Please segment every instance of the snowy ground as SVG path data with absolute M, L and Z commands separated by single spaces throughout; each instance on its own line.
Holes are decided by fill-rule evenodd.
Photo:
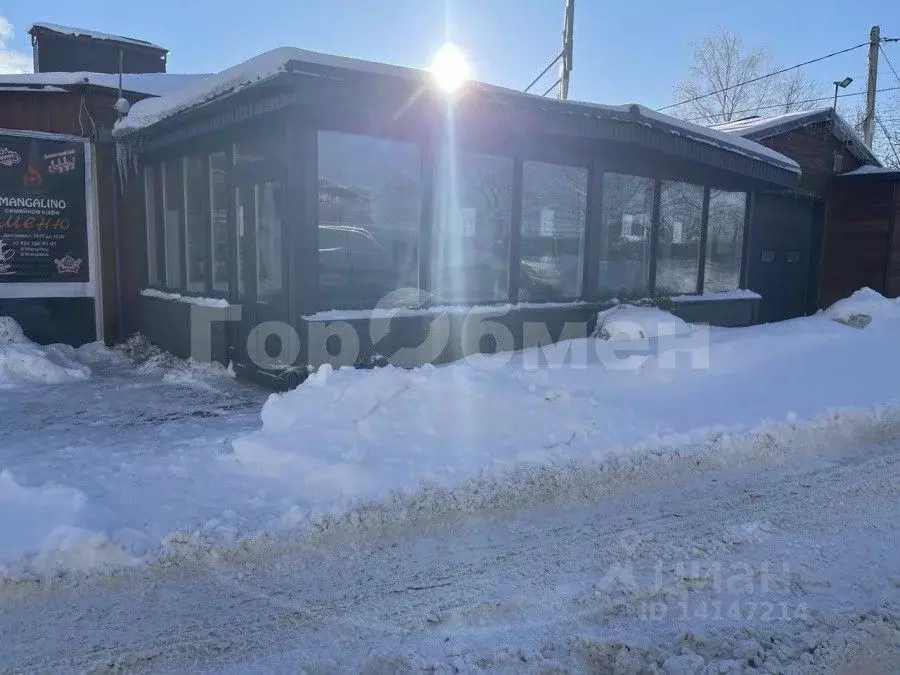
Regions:
M 430 663 L 443 667 L 541 670 L 626 666 L 632 652 L 645 667 L 710 662 L 789 664 L 831 668 L 850 656 L 846 642 L 870 641 L 873 651 L 853 658 L 879 660 L 896 647 L 900 580 L 897 528 L 900 412 L 899 304 L 862 291 L 821 316 L 743 329 L 693 330 L 652 309 L 619 309 L 605 316 L 603 336 L 434 368 L 321 371 L 295 391 L 270 397 L 219 369 L 101 348 L 37 347 L 0 321 L 0 644 L 0 669 L 178 669 L 196 667 L 343 669 L 368 665 L 376 672 Z M 31 641 L 53 616 L 54 632 L 36 650 Z M 337 637 L 350 640 L 341 652 L 331 648 Z M 779 564 L 778 580 L 762 568 Z
M 594 503 L 440 522 L 414 528 L 390 527 L 347 536 L 320 536 L 309 542 L 247 551 L 240 555 L 168 567 L 146 566 L 118 575 L 93 577 L 77 585 L 56 583 L 39 588 L 8 586 L 0 592 L 0 670 L 44 672 L 423 672 L 662 672 L 671 673 L 812 672 L 891 673 L 900 670 L 900 549 L 898 539 L 900 446 L 896 442 L 837 447 L 824 440 L 820 458 L 799 461 L 788 467 L 712 472 L 674 484 L 662 475 L 654 484 Z

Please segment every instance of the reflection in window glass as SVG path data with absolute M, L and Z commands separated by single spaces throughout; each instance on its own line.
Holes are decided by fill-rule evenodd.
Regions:
M 238 248 L 236 262 L 237 297 L 243 300 L 245 287 L 244 273 L 249 247 L 249 238 L 245 224 L 246 210 L 250 208 L 250 218 L 253 213 L 253 188 L 245 187 L 234 187 L 235 199 L 235 219 L 236 239 Z
M 282 221 L 283 191 L 281 183 L 277 181 L 270 181 L 256 186 L 256 209 L 255 218 L 257 230 L 257 300 L 262 303 L 270 302 L 280 294 L 283 289 L 282 262 Z
M 227 213 L 227 200 L 228 196 L 226 180 L 226 173 L 228 166 L 228 160 L 226 152 L 217 152 L 209 155 L 210 219 L 212 243 L 212 274 L 213 290 L 225 293 L 229 288 L 229 243 Z
M 746 200 L 746 193 L 711 190 L 710 195 L 706 260 L 704 283 L 704 292 L 715 292 L 735 290 L 739 287 L 741 264 L 743 252 L 743 240 Z
M 418 285 L 418 259 L 421 188 L 421 153 L 417 144 L 389 139 L 326 131 L 321 131 L 318 140 L 319 181 L 318 186 L 319 308 L 371 308 L 380 303 L 394 305 L 417 304 L 418 294 L 414 292 L 394 293 L 400 289 L 415 289 Z
M 699 186 L 691 184 L 663 181 L 660 198 L 660 229 L 658 237 L 656 278 L 655 291 L 657 295 L 691 294 L 697 292 L 699 270 L 700 242 L 702 226 L 702 206 L 704 189 Z
M 509 241 L 511 218 L 513 162 L 510 158 L 481 154 L 460 152 L 453 155 L 446 153 L 439 162 L 435 192 L 435 216 L 432 237 L 432 289 L 435 301 L 469 303 L 507 301 L 509 296 Z
M 144 173 L 145 218 L 147 241 L 147 259 L 148 281 L 149 285 L 158 285 L 162 283 L 159 267 L 157 235 L 159 224 L 157 220 L 157 204 L 156 199 L 158 186 L 156 167 L 152 166 L 145 166 Z
M 650 248 L 654 182 L 651 178 L 611 173 L 606 173 L 604 177 L 602 219 L 602 228 L 600 233 L 599 290 L 604 297 L 643 297 L 648 293 Z
M 204 188 L 203 177 L 203 157 L 184 157 L 185 236 L 187 290 L 201 292 L 205 290 L 206 282 L 206 252 L 207 248 L 206 229 L 206 216 L 204 212 L 203 195 Z
M 174 289 L 181 289 L 181 234 L 183 210 L 183 195 L 182 164 L 180 160 L 163 162 L 164 185 L 163 198 L 164 220 L 165 258 L 165 282 L 167 287 Z
M 523 164 L 523 201 L 519 299 L 523 301 L 560 300 L 578 298 L 581 294 L 588 173 L 585 168 L 528 161 Z

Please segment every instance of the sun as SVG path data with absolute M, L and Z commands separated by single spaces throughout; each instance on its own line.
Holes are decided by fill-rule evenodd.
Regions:
M 447 42 L 439 48 L 434 57 L 430 69 L 436 84 L 441 90 L 449 94 L 454 93 L 469 78 L 470 68 L 465 56 L 459 48 L 452 42 Z

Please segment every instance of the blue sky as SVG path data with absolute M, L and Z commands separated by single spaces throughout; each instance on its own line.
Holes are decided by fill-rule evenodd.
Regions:
M 208 72 L 223 68 L 270 48 L 285 45 L 412 66 L 424 66 L 448 33 L 470 57 L 477 79 L 521 89 L 559 50 L 564 0 L 253 0 L 246 2 L 214 2 L 210 0 L 154 0 L 150 2 L 113 2 L 109 0 L 50 1 L 6 0 L 0 10 L 16 32 L 5 48 L 31 54 L 26 28 L 34 21 L 48 21 L 143 38 L 170 48 L 169 72 Z M 767 45 L 778 63 L 788 65 L 865 41 L 871 24 L 881 24 L 883 35 L 900 37 L 900 4 L 895 0 L 844 1 L 828 0 L 758 0 L 752 3 L 699 0 L 578 0 L 576 9 L 575 52 L 571 97 L 608 103 L 639 102 L 656 107 L 672 102 L 673 87 L 687 73 L 692 43 L 723 25 L 740 34 L 748 45 Z M 849 75 L 855 78 L 851 91 L 864 86 L 865 49 L 809 67 L 807 74 L 822 83 L 823 96 L 832 93 L 831 81 Z M 882 69 L 879 86 L 900 85 L 887 69 Z M 886 46 L 890 58 L 900 67 L 899 43 Z

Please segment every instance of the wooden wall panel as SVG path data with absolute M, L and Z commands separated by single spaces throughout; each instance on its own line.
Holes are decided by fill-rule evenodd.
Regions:
M 887 290 L 885 285 L 894 201 L 894 181 L 863 179 L 842 179 L 833 183 L 829 192 L 820 284 L 819 303 L 823 307 L 865 286 L 883 293 Z
M 841 158 L 841 169 L 836 173 L 843 173 L 858 168 L 861 164 L 831 132 L 830 124 L 824 123 L 807 127 L 759 141 L 764 145 L 793 159 L 800 165 L 803 172 L 799 187 L 821 195 L 827 193 L 829 180 L 836 175 L 834 169 L 835 153 Z

